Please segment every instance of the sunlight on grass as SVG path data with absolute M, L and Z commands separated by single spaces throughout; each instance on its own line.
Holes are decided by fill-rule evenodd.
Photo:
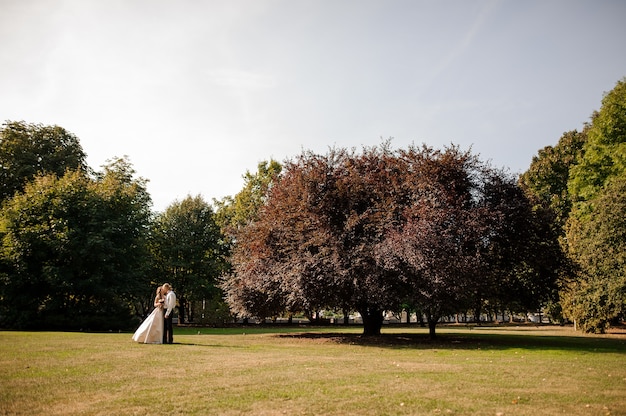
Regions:
M 626 414 L 626 336 L 582 336 L 567 328 L 501 327 L 476 328 L 448 327 L 439 329 L 440 340 L 430 341 L 425 330 L 418 328 L 384 328 L 384 336 L 378 339 L 362 339 L 359 328 L 327 327 L 272 328 L 251 327 L 219 329 L 195 328 L 176 328 L 174 345 L 147 345 L 132 343 L 130 334 L 108 334 L 33 332 L 0 332 L 0 414 L 69 414 L 92 415 L 116 414 L 325 415 L 479 414 L 522 415 L 557 414 L 582 415 Z

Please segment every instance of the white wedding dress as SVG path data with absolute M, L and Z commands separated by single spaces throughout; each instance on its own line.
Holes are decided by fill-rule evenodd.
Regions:
M 142 323 L 133 335 L 132 339 L 137 342 L 149 344 L 162 344 L 164 331 L 164 313 L 162 308 L 156 307 L 153 311 Z

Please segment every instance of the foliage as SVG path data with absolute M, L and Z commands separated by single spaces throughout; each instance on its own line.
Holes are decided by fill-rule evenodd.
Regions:
M 369 219 L 391 213 L 392 209 L 382 210 L 372 204 L 381 200 L 389 188 L 377 186 L 374 167 L 367 165 L 379 163 L 378 149 L 367 150 L 360 158 L 342 149 L 332 149 L 326 157 L 307 152 L 286 165 L 284 173 L 271 189 L 267 202 L 259 212 L 259 219 L 245 227 L 237 235 L 237 243 L 233 255 L 234 274 L 225 284 L 229 303 L 235 312 L 263 317 L 272 316 L 286 310 L 295 311 L 304 310 L 310 313 L 325 307 L 351 308 L 359 310 L 365 320 L 372 319 L 382 321 L 381 310 L 399 295 L 390 296 L 391 287 L 384 291 L 378 282 L 383 276 L 373 257 L 373 245 L 382 233 L 376 230 L 382 224 Z
M 566 234 L 569 253 L 579 266 L 579 272 L 566 293 L 567 304 L 562 306 L 569 317 L 578 321 L 582 329 L 589 332 L 604 331 L 612 320 L 625 317 L 626 287 L 624 283 L 624 237 L 626 226 L 622 218 L 625 206 L 623 197 L 626 174 L 626 79 L 618 82 L 615 88 L 604 96 L 601 109 L 594 117 L 588 132 L 588 140 L 584 148 L 584 155 L 578 164 L 572 168 L 569 183 L 569 190 L 574 204 L 566 226 Z
M 0 130 L 0 202 L 12 197 L 15 192 L 22 191 L 27 183 L 32 180 L 38 175 L 53 174 L 58 177 L 63 176 L 66 170 L 77 170 L 85 172 L 87 168 L 85 162 L 86 156 L 79 143 L 77 137 L 58 126 L 45 126 L 38 124 L 28 124 L 24 122 L 15 122 L 7 121 Z
M 486 302 L 516 311 L 537 310 L 541 304 L 549 299 L 555 285 L 562 257 L 556 237 L 550 233 L 550 219 L 531 209 L 531 203 L 515 183 L 515 178 L 481 163 L 476 156 L 453 147 L 443 152 L 424 148 L 418 153 L 414 147 L 403 153 L 401 159 L 409 162 L 401 171 L 411 172 L 402 182 L 411 189 L 410 203 L 403 212 L 404 220 L 390 231 L 381 246 L 383 250 L 381 257 L 387 267 L 397 271 L 410 285 L 411 301 L 426 314 L 433 338 L 436 324 L 441 317 L 473 308 L 475 316 L 480 316 L 482 305 Z
M 511 316 L 516 312 L 540 311 L 543 307 L 557 299 L 557 288 L 563 275 L 567 273 L 570 266 L 559 242 L 560 230 L 554 226 L 555 220 L 554 211 L 525 193 L 521 187 L 515 185 L 512 178 L 503 181 L 494 176 L 490 181 L 486 194 L 486 198 L 490 207 L 489 211 L 498 213 L 493 220 L 494 233 L 490 240 L 490 246 L 487 256 L 490 267 L 488 283 L 492 289 L 486 291 L 489 304 L 498 306 L 503 310 L 509 310 Z
M 511 206 L 529 206 L 519 191 L 516 195 L 514 181 L 480 163 L 475 157 L 454 147 L 442 152 L 426 147 L 393 152 L 386 142 L 379 147 L 365 148 L 361 153 L 333 148 L 326 156 L 306 152 L 286 164 L 284 173 L 271 189 L 265 205 L 259 210 L 258 219 L 240 229 L 233 255 L 234 272 L 224 283 L 228 301 L 235 312 L 263 317 L 290 311 L 330 308 L 359 311 L 364 321 L 364 335 L 378 335 L 382 324 L 382 310 L 396 310 L 407 300 L 430 312 L 433 337 L 435 322 L 445 313 L 457 310 L 472 302 L 476 296 L 495 296 L 505 291 L 503 284 L 521 283 L 518 292 L 531 291 L 521 303 L 536 303 L 553 285 L 555 275 L 538 272 L 550 268 L 528 254 L 530 250 L 521 251 L 511 259 L 497 263 L 497 273 L 508 273 L 510 279 L 497 281 L 485 279 L 495 275 L 496 260 L 506 257 L 499 251 L 508 246 L 519 247 L 530 242 L 517 235 L 532 236 L 543 218 L 535 217 L 536 222 L 510 223 L 506 210 Z
M 213 298 L 218 290 L 216 286 L 217 279 L 227 267 L 225 259 L 227 252 L 225 242 L 218 226 L 211 206 L 199 196 L 193 197 L 189 196 L 183 200 L 175 202 L 155 218 L 151 241 L 151 250 L 153 254 L 156 277 L 162 282 L 169 282 L 173 286 L 179 301 L 179 322 L 185 322 L 188 311 L 188 302 Z
M 232 323 L 232 317 L 229 308 L 223 298 L 223 294 L 221 290 L 216 290 L 212 298 L 207 298 L 200 301 L 193 301 L 190 309 L 193 313 L 193 317 L 189 319 L 196 325 L 216 327 L 223 327 L 225 323 Z
M 582 132 L 570 131 L 563 134 L 556 146 L 547 146 L 538 151 L 538 155 L 533 157 L 530 167 L 520 178 L 520 184 L 525 191 L 539 200 L 537 206 L 551 209 L 555 216 L 555 226 L 559 234 L 564 234 L 564 227 L 572 207 L 572 203 L 568 189 L 570 170 L 577 165 L 578 161 L 582 158 L 584 146 L 587 141 L 587 132 L 589 128 L 588 123 Z
M 236 242 L 236 235 L 240 229 L 253 221 L 257 219 L 258 212 L 265 202 L 270 189 L 279 176 L 282 170 L 282 165 L 278 162 L 272 159 L 269 161 L 260 162 L 257 167 L 257 171 L 254 175 L 248 171 L 243 175 L 244 183 L 243 189 L 233 197 L 229 196 L 224 198 L 220 201 L 214 199 L 214 205 L 216 206 L 215 221 L 219 225 L 227 246 L 228 260 L 225 270 L 227 270 L 226 275 L 231 273 L 230 255 L 233 246 Z M 227 306 L 222 298 L 222 303 Z
M 588 139 L 584 147 L 584 155 L 572 169 L 569 182 L 570 193 L 575 202 L 592 200 L 604 187 L 611 178 L 623 174 L 626 170 L 626 77 L 615 85 L 613 90 L 605 94 L 600 111 L 594 115 L 592 122 L 587 134 Z
M 520 179 L 520 184 L 535 203 L 535 210 L 542 210 L 548 215 L 554 215 L 554 233 L 560 237 L 563 249 L 567 252 L 568 258 L 564 269 L 568 273 L 561 278 L 560 303 L 553 310 L 578 323 L 583 330 L 590 332 L 601 332 L 607 329 L 611 322 L 624 317 L 623 249 L 621 237 L 624 233 L 624 223 L 618 220 L 624 210 L 619 194 L 626 171 L 626 79 L 618 82 L 613 90 L 604 95 L 601 109 L 593 114 L 591 120 L 580 133 L 576 131 L 565 133 L 554 148 L 549 146 L 539 151 L 529 169 Z
M 547 217 L 544 224 L 551 224 L 550 229 L 544 229 L 545 234 L 552 234 L 553 238 L 542 239 L 546 242 L 554 242 L 559 239 L 561 247 L 557 247 L 553 244 L 548 246 L 539 243 L 531 246 L 535 255 L 558 258 L 562 262 L 558 282 L 562 290 L 575 269 L 572 259 L 564 256 L 566 248 L 565 239 L 565 226 L 573 206 L 571 195 L 568 190 L 570 173 L 577 165 L 583 156 L 589 130 L 591 125 L 586 123 L 582 132 L 570 131 L 563 134 L 559 140 L 556 146 L 547 146 L 538 151 L 538 155 L 534 157 L 528 171 L 521 175 L 519 182 L 521 187 L 534 205 L 533 209 L 537 214 Z M 559 293 L 555 293 L 554 299 L 548 301 L 545 306 L 546 311 L 551 319 L 560 321 L 564 319 L 562 314 L 563 308 L 558 298 Z M 566 297 L 566 291 L 560 290 L 561 300 Z M 511 293 L 513 300 L 516 295 Z
M 260 162 L 257 167 L 257 173 L 253 174 L 248 171 L 243 175 L 244 183 L 243 189 L 233 197 L 228 196 L 220 201 L 214 200 L 216 207 L 216 221 L 220 226 L 225 235 L 232 235 L 240 228 L 257 218 L 257 213 L 260 207 L 264 204 L 268 190 L 270 189 L 273 183 L 280 174 L 283 166 L 278 162 L 272 159 L 269 161 Z
M 604 332 L 613 320 L 624 316 L 626 309 L 626 216 L 626 171 L 621 176 L 612 178 L 603 191 L 594 199 L 592 211 L 587 216 L 573 215 L 568 226 L 569 247 L 580 267 L 580 277 L 569 287 L 567 313 L 576 319 L 583 330 L 590 332 Z
M 131 324 L 131 302 L 141 291 L 144 286 L 145 239 L 149 220 L 150 199 L 143 180 L 132 180 L 134 172 L 126 160 L 118 159 L 109 164 L 96 178 L 90 178 L 80 171 L 69 171 L 59 179 L 53 175 L 40 176 L 26 186 L 24 191 L 7 201 L 0 214 L 1 227 L 3 276 L 0 288 L 0 319 L 3 327 L 35 328 L 92 329 L 128 328 Z

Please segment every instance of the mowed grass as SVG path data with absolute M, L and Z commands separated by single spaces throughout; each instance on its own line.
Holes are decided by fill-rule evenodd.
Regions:
M 570 328 L 548 327 L 501 327 L 481 328 L 453 327 L 438 328 L 439 341 L 430 342 L 425 329 L 404 327 L 383 327 L 383 337 L 373 340 L 359 337 L 361 329 L 336 327 L 195 329 L 175 327 L 175 345 L 145 345 L 132 342 L 128 333 L 0 332 L 0 414 L 41 415 L 400 415 L 626 415 L 626 335 L 584 336 Z

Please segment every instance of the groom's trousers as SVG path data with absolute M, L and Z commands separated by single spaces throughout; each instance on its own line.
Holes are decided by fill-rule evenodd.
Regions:
M 164 317 L 164 325 L 163 340 L 163 344 L 172 344 L 173 342 L 173 317 L 171 313 L 169 317 Z

